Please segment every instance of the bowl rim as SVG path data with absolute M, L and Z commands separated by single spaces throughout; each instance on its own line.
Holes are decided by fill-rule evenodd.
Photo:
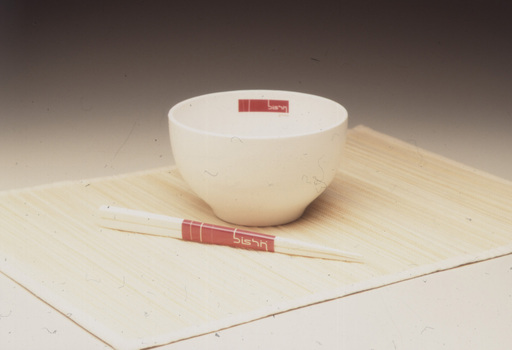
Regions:
M 316 130 L 309 132 L 305 132 L 293 134 L 276 136 L 272 135 L 267 136 L 263 135 L 244 135 L 244 139 L 262 140 L 277 139 L 284 139 L 301 137 L 321 134 L 337 128 L 348 122 L 348 112 L 344 106 L 337 102 L 328 98 L 313 94 L 286 90 L 260 89 L 243 89 L 241 90 L 231 90 L 209 93 L 195 96 L 181 101 L 172 106 L 168 113 L 169 126 L 172 128 L 173 124 L 194 133 L 223 138 L 232 138 L 233 134 L 222 133 L 196 128 L 179 121 L 175 118 L 174 112 L 186 104 L 198 99 L 219 95 L 243 93 L 272 93 L 300 95 L 311 97 L 328 102 L 336 106 L 342 112 L 342 116 L 338 122 L 321 130 Z

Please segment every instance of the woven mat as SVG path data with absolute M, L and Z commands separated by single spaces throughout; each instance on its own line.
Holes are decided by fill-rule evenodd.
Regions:
M 311 205 L 301 219 L 288 225 L 253 230 L 313 242 L 363 254 L 366 263 L 348 263 L 205 245 L 166 238 L 126 233 L 100 228 L 97 224 L 96 209 L 102 204 L 116 205 L 218 224 L 225 224 L 213 216 L 209 208 L 193 194 L 173 167 L 120 176 L 55 184 L 0 193 L 0 270 L 75 322 L 113 347 L 121 349 L 136 349 L 174 342 L 307 305 L 382 286 L 422 275 L 512 253 L 512 183 L 462 165 L 361 126 L 349 131 L 346 149 L 347 161 L 328 190 Z

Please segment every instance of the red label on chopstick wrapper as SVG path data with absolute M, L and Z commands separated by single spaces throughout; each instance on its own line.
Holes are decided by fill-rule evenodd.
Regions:
M 184 220 L 182 224 L 182 238 L 185 240 L 211 244 L 224 245 L 239 248 L 274 252 L 274 240 L 275 236 L 258 233 L 235 228 L 230 228 L 216 225 L 208 224 L 190 220 Z
M 268 112 L 289 113 L 289 101 L 285 100 L 256 99 L 239 99 L 239 112 Z

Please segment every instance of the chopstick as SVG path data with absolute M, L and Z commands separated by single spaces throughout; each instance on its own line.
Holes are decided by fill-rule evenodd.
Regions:
M 259 233 L 237 228 L 233 228 L 210 224 L 131 209 L 104 205 L 99 208 L 100 220 L 100 225 L 107 228 L 137 233 L 155 235 L 202 243 L 224 245 L 239 248 L 271 252 L 315 258 L 353 262 L 362 262 L 362 255 L 297 240 Z

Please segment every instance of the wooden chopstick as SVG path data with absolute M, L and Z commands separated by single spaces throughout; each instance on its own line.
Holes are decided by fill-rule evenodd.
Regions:
M 202 243 L 224 245 L 233 247 L 315 258 L 355 262 L 362 262 L 362 255 L 297 240 L 259 233 L 242 229 L 226 227 L 173 217 L 125 208 L 104 205 L 99 208 L 101 226 L 108 228 L 131 232 L 149 234 Z

